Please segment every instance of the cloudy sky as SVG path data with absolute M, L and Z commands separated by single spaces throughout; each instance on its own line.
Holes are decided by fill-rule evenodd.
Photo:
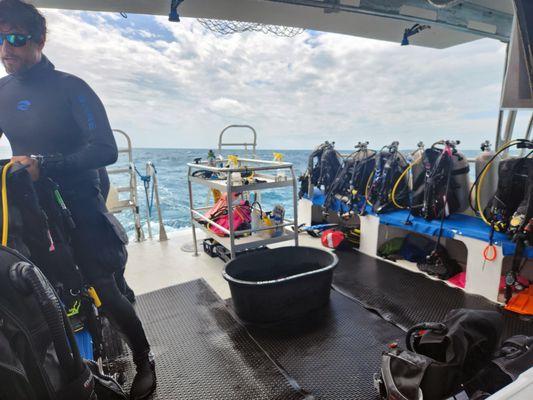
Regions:
M 195 19 L 185 19 L 179 24 L 169 22 L 163 17 L 129 15 L 126 20 L 117 14 L 45 11 L 49 26 L 49 39 L 44 51 L 57 68 L 80 76 L 94 88 L 105 104 L 113 127 L 130 132 L 136 147 L 213 147 L 222 128 L 228 124 L 245 123 L 257 127 L 261 148 L 309 149 L 324 140 L 335 140 L 338 148 L 349 149 L 359 140 L 368 140 L 377 147 L 398 138 L 403 148 L 413 148 L 420 139 L 427 143 L 442 138 L 462 139 L 465 148 L 477 148 L 482 139 L 494 139 L 505 48 L 500 42 L 486 39 L 444 50 L 433 50 L 328 33 L 306 32 L 294 38 L 282 38 L 255 33 L 219 37 L 205 30 Z M 525 118 L 520 118 L 519 128 L 525 129 Z

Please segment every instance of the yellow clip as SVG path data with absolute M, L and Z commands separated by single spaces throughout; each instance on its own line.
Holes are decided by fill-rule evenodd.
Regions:
M 101 307 L 102 305 L 101 301 L 96 291 L 93 287 L 91 287 L 88 289 L 88 293 L 89 295 L 92 299 L 94 303 L 97 308 Z
M 282 162 L 284 157 L 283 154 L 275 152 L 273 154 L 274 158 L 274 161 L 278 162 Z
M 75 315 L 79 314 L 81 303 L 79 300 L 76 300 L 72 306 L 68 311 L 67 313 L 67 317 L 72 317 Z

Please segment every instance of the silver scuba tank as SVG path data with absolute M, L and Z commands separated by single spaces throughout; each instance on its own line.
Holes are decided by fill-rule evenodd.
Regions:
M 410 153 L 408 161 L 414 166 L 411 168 L 410 187 L 412 191 L 418 189 L 413 185 L 417 185 L 417 181 L 419 181 L 421 176 L 421 184 L 423 185 L 424 181 L 423 178 L 425 174 L 425 169 L 424 165 L 422 161 L 424 155 L 425 147 L 423 142 L 419 142 L 417 145 L 417 149 Z
M 471 185 L 469 175 L 469 166 L 468 159 L 460 151 L 455 151 L 452 160 L 452 176 L 453 186 L 458 203 L 458 207 L 455 213 L 461 213 L 465 211 L 469 208 L 469 194 Z
M 480 189 L 480 200 L 481 210 L 485 210 L 488 203 L 496 193 L 498 185 L 498 169 L 501 159 L 500 155 L 494 159 L 493 163 L 485 176 Z M 475 159 L 475 174 L 477 180 L 481 173 L 485 167 L 495 155 L 495 151 L 492 151 L 490 142 L 487 140 L 481 144 L 481 152 Z M 477 204 L 476 195 L 477 189 L 472 194 L 475 207 L 478 208 Z

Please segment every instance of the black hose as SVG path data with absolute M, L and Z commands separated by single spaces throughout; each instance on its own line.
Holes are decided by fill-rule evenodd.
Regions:
M 57 356 L 60 364 L 69 381 L 74 379 L 81 373 L 79 366 L 75 364 L 76 359 L 72 356 L 77 347 L 76 343 L 71 343 L 69 339 L 68 330 L 72 334 L 70 326 L 63 316 L 64 312 L 60 303 L 57 297 L 49 285 L 45 284 L 46 280 L 38 270 L 29 264 L 25 263 L 19 263 L 19 276 L 31 287 L 40 307 L 51 334 Z
M 416 352 L 413 346 L 413 342 L 412 338 L 415 333 L 419 331 L 431 331 L 436 333 L 445 334 L 448 329 L 446 325 L 442 323 L 421 323 L 412 327 L 407 331 L 406 336 L 406 347 L 408 351 Z

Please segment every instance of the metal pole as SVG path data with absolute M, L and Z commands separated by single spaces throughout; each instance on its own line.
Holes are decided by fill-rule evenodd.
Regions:
M 298 199 L 297 192 L 298 192 L 296 176 L 295 175 L 293 166 L 291 166 L 290 169 L 291 176 L 293 181 L 293 205 L 294 233 L 294 237 L 295 247 L 299 246 L 298 222 Z
M 232 173 L 228 171 L 227 178 L 227 195 L 228 211 L 230 238 L 230 255 L 231 259 L 235 259 L 235 252 L 234 248 L 235 244 L 235 236 L 233 216 L 233 201 L 232 186 L 231 177 Z
M 510 110 L 508 114 L 507 122 L 503 140 L 503 143 L 506 143 L 512 139 L 515 123 L 517 114 L 517 110 Z M 509 149 L 506 149 L 502 154 L 504 158 L 505 157 L 507 156 Z
M 158 181 L 156 169 L 151 161 L 149 161 L 151 175 L 153 180 L 153 187 L 158 215 L 159 229 L 159 241 L 164 241 L 169 240 L 164 226 L 162 213 L 160 203 L 158 188 Z
M 192 183 L 190 179 L 191 173 L 191 167 L 189 167 L 187 176 L 188 178 L 189 203 L 190 211 L 190 216 L 192 231 L 194 247 L 194 256 L 199 256 L 198 251 L 195 223 L 193 212 L 194 207 L 193 198 Z
M 509 54 L 510 46 L 507 42 L 506 49 L 506 53 L 503 72 L 502 85 L 500 99 L 500 108 L 498 118 L 497 133 L 496 131 L 495 149 L 499 149 L 503 144 L 501 135 L 503 126 L 504 111 L 501 108 L 502 100 L 505 86 L 507 70 L 509 59 Z
M 528 126 L 525 137 L 526 140 L 530 140 L 533 127 L 533 114 L 532 112 Z M 526 149 L 522 149 L 520 155 L 521 157 L 525 156 L 525 153 Z

